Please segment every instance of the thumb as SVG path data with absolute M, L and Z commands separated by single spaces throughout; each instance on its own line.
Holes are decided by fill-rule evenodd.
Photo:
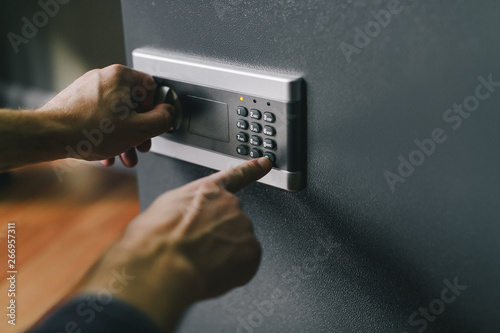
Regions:
M 146 140 L 165 133 L 171 129 L 173 125 L 173 115 L 175 114 L 175 110 L 172 105 L 163 103 L 157 105 L 151 110 L 144 113 L 138 113 L 134 115 L 133 122 L 136 127 L 144 134 Z

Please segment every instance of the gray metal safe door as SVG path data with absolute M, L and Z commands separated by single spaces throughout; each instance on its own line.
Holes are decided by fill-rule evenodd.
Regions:
M 122 0 L 128 65 L 132 65 L 132 51 L 145 46 L 193 58 L 277 73 L 301 73 L 307 87 L 305 161 L 307 184 L 302 192 L 292 193 L 258 183 L 238 193 L 252 222 L 265 253 L 256 279 L 220 298 L 199 303 L 192 308 L 177 331 L 182 332 L 342 332 L 398 333 L 431 332 L 500 332 L 500 38 L 500 1 L 336 0 L 155 0 Z M 141 205 L 145 209 L 159 194 L 211 173 L 210 169 L 150 152 L 140 158 L 139 175 Z

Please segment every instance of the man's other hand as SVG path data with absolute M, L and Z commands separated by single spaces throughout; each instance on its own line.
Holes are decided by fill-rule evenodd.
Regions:
M 104 255 L 87 277 L 80 292 L 96 292 L 109 285 L 110 272 L 123 272 L 131 281 L 115 296 L 128 302 L 147 314 L 167 331 L 171 331 L 186 309 L 195 301 L 218 296 L 237 286 L 247 283 L 255 274 L 259 265 L 261 254 L 261 248 L 254 234 L 251 220 L 244 214 L 240 201 L 233 193 L 265 176 L 271 170 L 272 164 L 266 157 L 249 161 L 228 170 L 219 172 L 191 183 L 162 195 L 145 211 L 132 221 L 121 240 Z
M 38 110 L 63 124 L 67 128 L 65 140 L 66 149 L 69 157 L 87 160 L 104 160 L 102 164 L 110 166 L 114 163 L 115 156 L 119 155 L 124 165 L 128 167 L 134 167 L 137 163 L 137 157 L 136 150 L 143 152 L 149 151 L 151 144 L 151 138 L 166 132 L 172 127 L 172 118 L 175 111 L 172 105 L 165 104 L 153 105 L 156 86 L 154 79 L 149 75 L 121 65 L 112 65 L 106 68 L 93 70 L 85 74 L 74 82 L 45 105 Z

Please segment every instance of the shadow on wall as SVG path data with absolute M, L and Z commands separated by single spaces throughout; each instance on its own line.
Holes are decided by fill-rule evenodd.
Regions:
M 429 331 L 442 332 L 446 331 L 455 332 L 473 332 L 475 328 L 466 319 L 464 315 L 457 306 L 451 308 L 451 305 L 467 287 L 457 283 L 457 277 L 443 280 L 445 288 L 436 293 L 436 285 L 423 283 L 423 277 L 419 277 L 420 273 L 417 268 L 406 261 L 404 255 L 399 253 L 394 253 L 394 245 L 388 246 L 380 242 L 381 239 L 371 238 L 356 232 L 350 220 L 357 213 L 348 210 L 340 211 L 334 207 L 339 206 L 325 200 L 325 196 L 319 196 L 314 192 L 309 192 L 307 204 L 311 214 L 310 219 L 316 221 L 322 221 L 322 215 L 316 212 L 326 213 L 332 219 L 316 229 L 323 235 L 334 235 L 340 240 L 344 240 L 342 256 L 347 258 L 337 258 L 338 262 L 330 261 L 324 268 L 327 275 L 334 276 L 336 271 L 341 271 L 344 277 L 355 284 L 372 304 L 377 304 L 376 308 L 391 311 L 397 319 L 394 323 L 398 329 L 394 333 L 425 332 L 429 327 Z M 348 262 L 355 262 L 366 270 L 362 275 L 349 267 Z M 440 318 L 445 311 L 447 320 Z M 296 206 L 300 205 L 302 201 L 296 200 Z M 445 303 L 441 298 L 450 300 Z
M 23 1 L 3 1 L 0 5 L 1 33 L 0 44 L 0 85 L 5 88 L 11 85 L 18 88 L 6 89 L 10 94 L 0 93 L 0 101 L 3 105 L 13 107 L 35 107 L 31 100 L 37 100 L 37 94 L 44 91 L 50 96 L 54 92 L 62 90 L 78 77 L 90 69 L 104 67 L 113 63 L 125 63 L 123 35 L 120 0 L 101 1 L 97 0 L 53 0 Z M 32 98 L 17 95 L 20 87 L 29 87 L 38 90 Z M 26 90 L 28 94 L 33 91 Z M 16 104 L 25 102 L 29 104 Z

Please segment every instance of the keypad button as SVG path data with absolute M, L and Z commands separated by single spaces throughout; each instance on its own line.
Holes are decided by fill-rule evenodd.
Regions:
M 269 149 L 276 149 L 276 142 L 274 140 L 270 139 L 265 139 L 263 145 L 264 148 Z
M 265 157 L 269 158 L 269 159 L 273 164 L 274 166 L 276 162 L 276 158 L 274 154 L 270 152 L 265 152 L 264 155 Z
M 240 119 L 237 123 L 236 126 L 241 129 L 246 130 L 248 127 L 248 122 L 244 120 Z
M 262 126 L 258 123 L 257 123 L 254 122 L 250 124 L 250 131 L 257 133 L 260 133 L 262 130 Z
M 252 158 L 258 158 L 263 156 L 262 151 L 259 149 L 254 148 L 250 150 L 249 156 Z
M 239 146 L 238 146 L 236 150 L 239 155 L 243 155 L 245 156 L 249 154 L 249 147 L 245 145 L 241 145 Z
M 259 146 L 262 145 L 262 139 L 258 136 L 252 135 L 254 136 L 251 136 L 250 140 L 250 144 L 255 146 Z
M 239 132 L 241 133 L 238 133 L 236 137 L 238 141 L 245 143 L 248 142 L 249 137 L 247 136 L 249 135 L 243 132 Z
M 276 133 L 276 131 L 274 127 L 267 125 L 263 127 L 265 128 L 264 129 L 263 133 L 268 136 L 274 136 Z
M 250 112 L 250 117 L 254 119 L 259 120 L 261 119 L 261 115 L 262 116 L 260 111 L 256 109 L 251 109 Z
M 271 123 L 274 123 L 276 119 L 274 114 L 269 112 L 265 112 L 264 115 L 264 121 Z
M 248 116 L 248 111 L 245 107 L 241 106 L 238 106 L 237 111 L 237 113 L 239 116 L 246 117 Z

